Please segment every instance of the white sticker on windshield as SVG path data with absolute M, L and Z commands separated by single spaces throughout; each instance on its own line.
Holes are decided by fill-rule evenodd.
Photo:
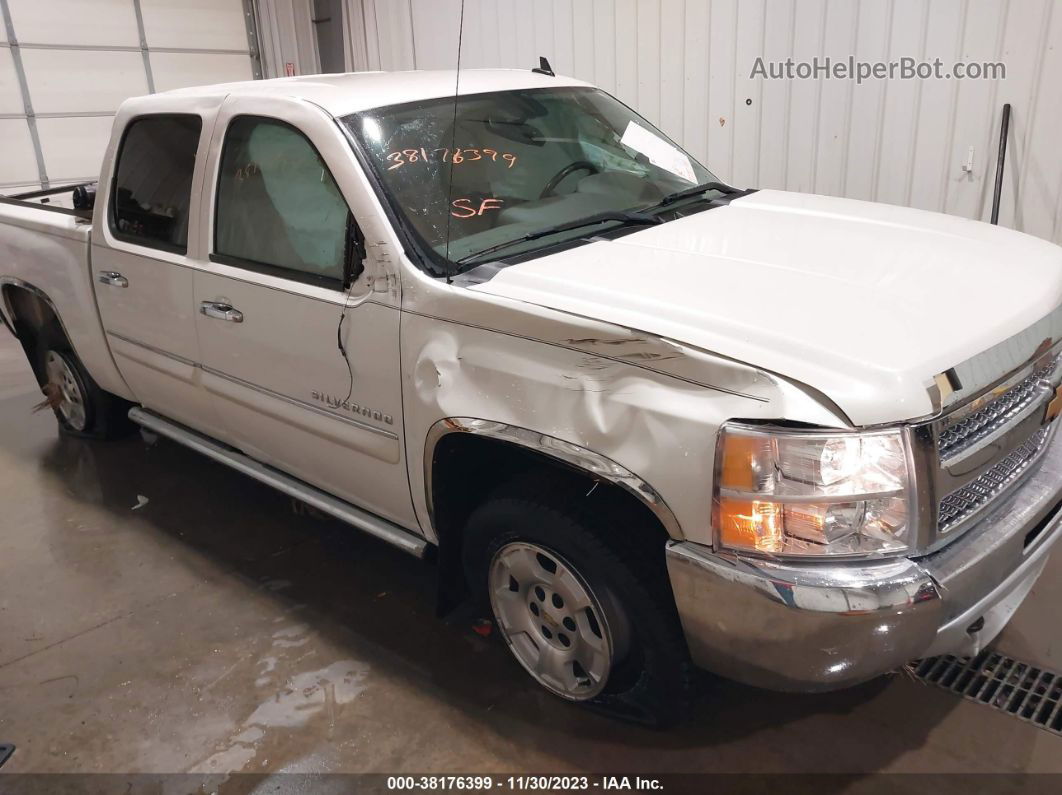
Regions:
M 668 142 L 634 122 L 630 120 L 621 139 L 621 143 L 645 155 L 652 164 L 664 169 L 692 183 L 696 183 L 696 177 L 689 158 L 682 152 Z

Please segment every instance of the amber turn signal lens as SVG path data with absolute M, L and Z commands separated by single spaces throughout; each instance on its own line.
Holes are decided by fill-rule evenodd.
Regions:
M 720 539 L 725 546 L 736 548 L 754 549 L 763 552 L 779 552 L 784 546 L 783 531 L 784 526 L 782 505 L 772 502 L 728 498 L 724 497 L 719 502 L 719 517 Z
M 754 491 L 755 481 L 753 464 L 764 445 L 764 439 L 754 436 L 728 435 L 723 446 L 719 485 L 723 488 L 747 491 Z

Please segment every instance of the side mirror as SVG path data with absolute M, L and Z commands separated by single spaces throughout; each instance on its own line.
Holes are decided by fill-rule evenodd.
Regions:
M 352 214 L 348 216 L 345 273 L 344 288 L 349 288 L 360 278 L 365 269 L 364 262 L 367 256 L 365 238 Z

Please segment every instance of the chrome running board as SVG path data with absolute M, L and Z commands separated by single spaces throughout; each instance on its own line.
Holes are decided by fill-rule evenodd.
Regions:
M 323 512 L 391 544 L 416 557 L 424 558 L 429 542 L 407 530 L 384 519 L 330 495 L 323 491 L 257 461 L 236 450 L 142 408 L 135 407 L 129 410 L 129 418 L 138 425 L 181 444 L 303 502 Z

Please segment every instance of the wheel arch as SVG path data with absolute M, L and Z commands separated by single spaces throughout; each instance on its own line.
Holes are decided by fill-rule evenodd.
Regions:
M 35 348 L 37 340 L 42 332 L 52 327 L 62 335 L 73 350 L 73 340 L 66 328 L 54 303 L 44 291 L 30 283 L 10 277 L 0 277 L 0 307 L 3 311 L 4 319 L 12 333 L 19 341 L 38 378 L 42 377 L 37 371 Z
M 681 526 L 671 509 L 655 489 L 636 474 L 606 456 L 567 441 L 535 431 L 501 422 L 469 417 L 451 417 L 434 422 L 427 435 L 424 451 L 425 498 L 430 525 L 439 549 L 439 610 L 444 613 L 464 597 L 464 581 L 461 563 L 462 529 L 469 514 L 497 487 L 510 478 L 531 469 L 551 468 L 560 476 L 583 479 L 594 488 L 603 486 L 611 490 L 615 499 L 623 501 L 659 534 L 661 556 L 667 541 L 684 539 Z
M 117 367 L 105 335 L 91 283 L 67 283 L 66 278 L 78 275 L 63 270 L 56 274 L 55 284 L 49 285 L 51 295 L 38 285 L 14 276 L 0 274 L 0 312 L 32 362 L 37 341 L 42 330 L 50 329 L 54 337 L 62 337 L 96 385 L 108 392 L 130 402 L 136 399 Z
M 630 494 L 651 512 L 672 540 L 683 540 L 684 536 L 679 522 L 663 498 L 651 485 L 622 465 L 601 454 L 564 440 L 535 431 L 501 422 L 468 417 L 453 417 L 440 420 L 432 425 L 427 436 L 424 455 L 426 499 L 430 520 L 435 525 L 436 488 L 439 479 L 436 474 L 438 445 L 446 438 L 458 434 L 489 439 L 522 449 L 581 474 L 595 481 L 605 481 Z

